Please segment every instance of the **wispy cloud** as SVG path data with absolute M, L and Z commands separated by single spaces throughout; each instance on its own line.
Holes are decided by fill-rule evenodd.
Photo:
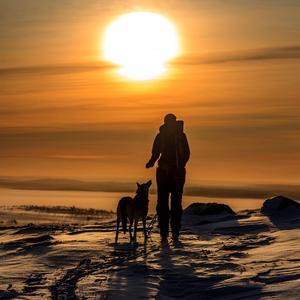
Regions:
M 259 61 L 268 60 L 295 59 L 300 59 L 300 46 L 296 45 L 295 46 L 281 47 L 275 47 L 263 48 L 244 50 L 233 52 L 226 52 L 210 53 L 205 55 L 199 56 L 195 55 L 185 56 L 179 58 L 173 63 L 183 65 L 211 64 L 215 64 L 235 62 L 244 62 Z
M 63 74 L 78 73 L 95 71 L 102 70 L 110 69 L 115 67 L 115 66 L 106 62 L 94 62 L 90 63 L 67 64 L 47 65 L 25 66 L 7 68 L 0 68 L 0 76 L 14 76 L 35 75 L 56 75 Z
M 245 62 L 269 60 L 296 59 L 300 59 L 300 46 L 294 45 L 295 46 L 261 48 L 237 51 L 233 52 L 225 52 L 209 53 L 201 56 L 195 55 L 182 56 L 172 62 L 172 64 L 177 66 L 184 65 L 211 64 L 215 64 L 235 62 Z M 9 68 L 0 68 L 0 77 L 13 76 L 36 75 L 53 75 L 88 72 L 111 69 L 116 68 L 116 66 L 107 62 L 101 61 L 99 62 L 83 63 L 71 64 L 49 65 L 24 66 Z

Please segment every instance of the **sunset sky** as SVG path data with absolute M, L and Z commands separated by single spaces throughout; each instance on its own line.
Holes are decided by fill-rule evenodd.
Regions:
M 153 139 L 166 113 L 172 112 L 185 121 L 185 128 L 191 148 L 191 159 L 188 165 L 188 182 L 212 182 L 223 184 L 300 184 L 300 17 L 300 1 L 224 0 L 183 1 L 179 0 L 162 1 L 36 0 L 0 0 L 0 177 L 45 178 L 65 178 L 85 180 L 134 181 L 154 178 L 154 169 L 146 170 L 144 166 L 149 158 Z M 181 51 L 179 56 L 168 64 L 167 72 L 156 80 L 142 81 L 132 81 L 118 75 L 115 66 L 105 61 L 102 52 L 103 35 L 108 25 L 119 16 L 134 11 L 149 11 L 163 15 L 174 24 L 178 33 Z

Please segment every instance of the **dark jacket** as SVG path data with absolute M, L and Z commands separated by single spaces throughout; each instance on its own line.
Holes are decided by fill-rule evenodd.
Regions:
M 160 167 L 171 168 L 184 168 L 190 156 L 190 152 L 188 143 L 187 138 L 184 132 L 179 129 L 174 131 L 170 131 L 165 125 L 160 126 L 160 131 L 157 135 L 154 141 L 152 151 L 152 156 L 150 162 L 154 163 L 159 158 L 158 164 Z

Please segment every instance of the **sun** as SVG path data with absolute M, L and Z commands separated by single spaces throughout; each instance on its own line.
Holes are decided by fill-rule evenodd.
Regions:
M 157 78 L 165 72 L 166 68 L 165 64 L 179 54 L 179 45 L 178 36 L 174 25 L 165 17 L 156 13 L 148 12 L 133 12 L 121 16 L 110 24 L 105 31 L 103 43 L 103 54 L 105 59 L 120 66 L 118 73 L 132 80 L 148 80 Z

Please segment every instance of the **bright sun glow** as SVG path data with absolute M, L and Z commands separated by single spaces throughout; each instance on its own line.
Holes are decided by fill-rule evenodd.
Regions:
M 179 44 L 176 30 L 172 23 L 159 14 L 147 12 L 133 12 L 120 17 L 111 24 L 107 29 L 104 36 L 103 48 L 105 59 L 120 66 L 119 74 L 133 80 L 147 80 L 156 78 L 165 72 L 165 63 L 175 57 L 179 51 Z

